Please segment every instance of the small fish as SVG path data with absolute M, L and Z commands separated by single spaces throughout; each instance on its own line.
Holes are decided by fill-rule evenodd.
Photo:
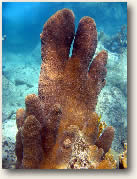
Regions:
M 5 34 L 2 38 L 2 40 L 6 40 L 6 36 L 7 37 Z

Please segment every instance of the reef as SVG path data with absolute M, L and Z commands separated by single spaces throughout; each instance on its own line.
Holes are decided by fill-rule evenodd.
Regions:
M 102 125 L 100 125 L 100 117 L 95 113 L 95 109 L 99 93 L 106 83 L 105 79 L 107 71 L 106 67 L 108 55 L 105 50 L 101 51 L 92 61 L 97 45 L 97 33 L 95 21 L 89 17 L 84 17 L 80 20 L 76 34 L 75 33 L 74 15 L 72 11 L 68 9 L 58 10 L 53 16 L 52 15 L 44 25 L 43 31 L 40 35 L 41 41 L 41 55 L 42 59 L 41 70 L 39 79 L 38 96 L 31 94 L 26 97 L 25 102 L 26 108 L 17 110 L 16 119 L 18 130 L 16 137 L 16 144 L 15 148 L 17 159 L 16 168 L 35 169 L 65 169 L 69 168 L 74 169 L 86 168 L 91 169 L 111 169 L 116 168 L 116 162 L 111 155 L 108 155 L 114 136 L 114 128 L 110 126 L 106 127 L 102 131 Z M 70 49 L 73 39 L 74 41 L 72 56 L 69 58 Z
M 101 41 L 105 48 L 112 52 L 120 54 L 124 52 L 123 51 L 127 48 L 127 36 L 126 25 L 122 25 L 120 31 L 118 32 L 114 35 L 110 36 L 106 35 L 103 31 L 100 31 L 98 35 L 98 40 Z

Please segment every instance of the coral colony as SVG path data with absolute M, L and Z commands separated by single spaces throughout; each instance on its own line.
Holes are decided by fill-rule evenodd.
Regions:
M 15 149 L 17 158 L 16 168 L 33 169 L 79 169 L 83 168 L 88 169 L 113 169 L 117 167 L 112 154 L 110 154 L 110 149 L 114 136 L 114 128 L 110 126 L 101 127 L 105 124 L 100 123 L 100 117 L 95 112 L 98 96 L 105 83 L 105 77 L 107 72 L 106 67 L 108 55 L 106 51 L 102 51 L 91 61 L 92 57 L 94 56 L 97 44 L 97 34 L 96 25 L 93 19 L 89 17 L 84 17 L 80 20 L 76 34 L 75 33 L 74 15 L 72 11 L 68 9 L 64 9 L 59 11 L 58 11 L 51 17 L 48 20 L 43 27 L 43 31 L 40 36 L 41 40 L 41 55 L 42 59 L 41 70 L 39 79 L 38 96 L 31 94 L 26 97 L 25 101 L 26 109 L 18 109 L 16 113 L 16 122 L 18 130 L 16 137 L 16 145 Z M 69 58 L 69 51 L 74 38 L 74 42 L 72 56 Z M 122 164 L 123 160 L 121 155 L 121 166 L 124 168 Z

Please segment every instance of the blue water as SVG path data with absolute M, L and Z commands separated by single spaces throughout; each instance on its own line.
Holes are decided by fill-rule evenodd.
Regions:
M 98 2 L 94 3 L 88 2 L 58 2 L 54 3 L 48 2 L 44 3 L 40 2 L 35 3 L 27 2 L 2 2 L 2 36 L 6 35 L 6 40 L 2 40 L 2 59 L 3 89 L 3 93 L 2 97 L 3 101 L 3 111 L 2 111 L 4 123 L 10 119 L 15 119 L 15 114 L 17 109 L 25 106 L 24 103 L 25 96 L 31 93 L 37 93 L 41 59 L 41 53 L 40 34 L 42 31 L 44 23 L 58 10 L 65 8 L 73 10 L 75 17 L 75 32 L 81 18 L 84 16 L 90 16 L 95 20 L 98 33 L 98 42 L 99 46 L 97 50 L 104 49 L 108 50 L 109 59 L 107 66 L 107 75 L 106 79 L 107 83 L 103 89 L 98 99 L 97 112 L 102 116 L 102 120 L 106 121 L 107 125 L 111 125 L 116 129 L 115 137 L 112 148 L 119 152 L 121 151 L 124 142 L 127 142 L 127 2 L 113 2 L 109 3 Z M 103 31 L 103 37 L 100 35 Z M 15 136 L 13 136 L 13 140 L 15 140 Z
M 58 10 L 64 8 L 68 8 L 72 9 L 75 15 L 75 22 L 77 27 L 79 20 L 84 16 L 89 16 L 95 19 L 98 31 L 101 30 L 110 35 L 112 35 L 118 32 L 123 24 L 127 24 L 127 3 L 87 3 L 89 2 L 83 3 L 82 2 L 76 3 L 77 2 L 69 3 L 65 2 L 47 3 L 49 2 L 44 3 L 40 2 L 34 3 L 19 2 L 21 3 L 3 3 L 2 10 L 2 33 L 7 35 L 7 42 L 2 47 L 17 53 L 21 52 L 22 53 L 30 52 L 40 40 L 39 36 L 42 31 L 43 25 L 48 18 Z

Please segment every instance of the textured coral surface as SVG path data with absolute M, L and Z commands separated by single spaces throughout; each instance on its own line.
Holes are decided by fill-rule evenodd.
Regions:
M 19 109 L 16 116 L 17 124 L 19 130 L 16 137 L 17 168 L 53 168 L 51 169 L 79 168 L 110 169 L 115 168 L 112 161 L 105 157 L 111 146 L 114 135 L 114 129 L 111 127 L 106 127 L 98 139 L 99 117 L 95 112 L 98 96 L 105 83 L 105 77 L 107 72 L 106 68 L 107 58 L 107 52 L 103 50 L 92 60 L 97 46 L 97 34 L 96 25 L 93 19 L 89 17 L 84 17 L 80 20 L 76 34 L 75 33 L 74 15 L 72 11 L 68 9 L 64 9 L 59 11 L 58 11 L 44 24 L 43 31 L 40 36 L 41 40 L 41 54 L 42 60 L 38 91 L 38 97 L 34 94 L 28 95 L 25 100 L 26 110 Z M 69 58 L 69 51 L 74 38 L 74 42 L 72 56 Z

